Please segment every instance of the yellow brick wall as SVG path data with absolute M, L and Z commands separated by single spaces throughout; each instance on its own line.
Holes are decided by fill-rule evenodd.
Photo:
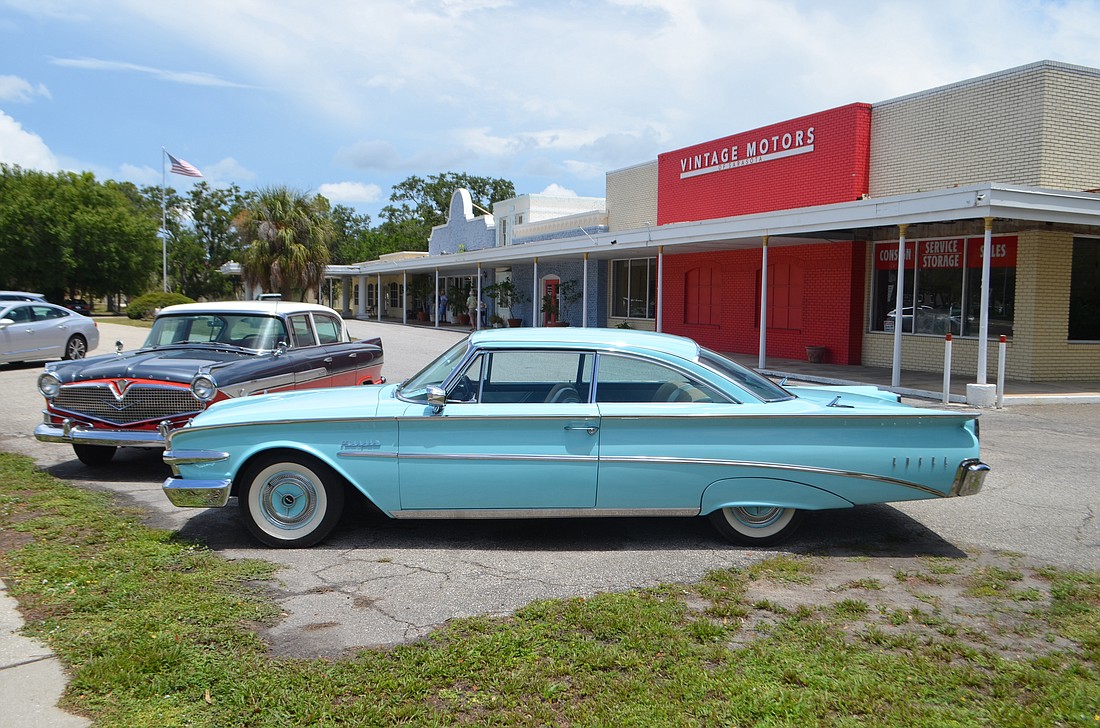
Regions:
M 1100 188 L 1100 83 L 1100 73 L 1094 69 L 1044 61 L 873 105 L 869 192 L 872 197 L 902 194 L 981 182 L 996 182 L 1082 191 Z
M 658 165 L 657 160 L 645 163 L 607 173 L 606 178 L 606 197 L 609 231 L 643 228 L 646 224 L 657 225 L 657 197 Z

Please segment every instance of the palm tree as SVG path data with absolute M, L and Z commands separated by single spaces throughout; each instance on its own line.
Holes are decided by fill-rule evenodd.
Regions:
M 327 200 L 319 195 L 310 198 L 305 193 L 282 186 L 260 189 L 234 222 L 246 246 L 242 262 L 242 275 L 247 285 L 260 285 L 262 290 L 280 293 L 288 299 L 294 290 L 300 290 L 302 301 L 309 289 L 319 290 L 324 278 L 324 270 L 330 259 L 329 241 L 332 237 L 332 224 Z

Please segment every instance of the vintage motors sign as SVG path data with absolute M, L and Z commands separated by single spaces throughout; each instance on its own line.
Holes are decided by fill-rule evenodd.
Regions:
M 658 224 L 717 218 L 856 200 L 867 192 L 869 163 L 870 105 L 854 104 L 659 155 L 658 160 Z

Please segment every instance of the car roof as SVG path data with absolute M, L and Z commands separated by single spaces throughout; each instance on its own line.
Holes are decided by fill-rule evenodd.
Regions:
M 266 301 L 228 301 L 179 304 L 166 307 L 159 312 L 157 316 L 188 314 L 221 313 L 275 315 L 286 315 L 305 312 L 325 313 L 339 317 L 338 313 L 332 309 L 323 305 L 288 301 L 264 300 Z
M 487 329 L 471 333 L 470 345 L 487 347 L 500 346 L 504 347 L 521 346 L 536 347 L 542 345 L 581 348 L 658 351 L 687 360 L 696 360 L 700 351 L 699 345 L 690 338 L 660 333 L 613 328 L 540 327 L 536 328 L 513 328 Z
M 45 302 L 45 298 L 43 294 L 23 291 L 16 291 L 2 290 L 0 293 L 0 300 L 32 300 Z

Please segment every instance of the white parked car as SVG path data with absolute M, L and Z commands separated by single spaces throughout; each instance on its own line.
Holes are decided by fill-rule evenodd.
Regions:
M 99 332 L 94 320 L 63 307 L 41 301 L 0 301 L 0 363 L 7 363 L 43 359 L 81 359 L 99 345 Z

